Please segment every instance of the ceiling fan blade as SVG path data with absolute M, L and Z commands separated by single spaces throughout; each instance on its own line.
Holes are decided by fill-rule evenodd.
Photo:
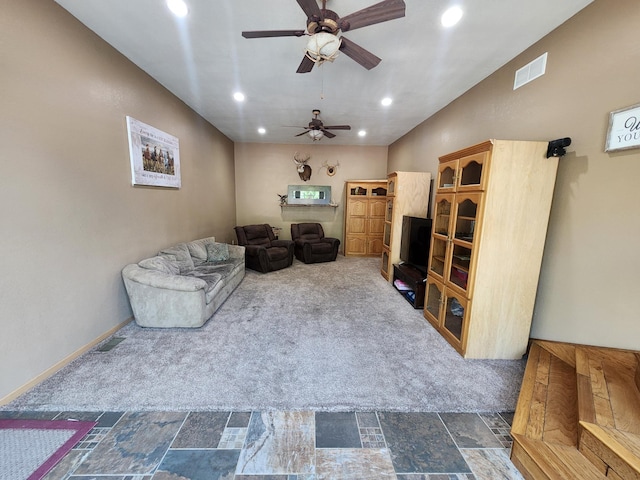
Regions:
M 361 47 L 355 43 L 342 36 L 340 50 L 345 54 L 364 67 L 369 70 L 375 67 L 380 63 L 381 59 L 367 50 Z
M 321 17 L 321 12 L 316 0 L 297 0 L 297 2 L 306 14 L 309 19 L 314 16 Z
M 309 130 L 308 129 L 303 132 L 299 134 L 295 135 L 297 137 L 308 134 Z
M 336 135 L 326 130 L 326 128 L 322 128 L 321 130 L 327 138 L 334 138 Z
M 310 72 L 315 64 L 310 58 L 305 55 L 296 72 L 297 73 L 306 73 Z
M 352 128 L 348 125 L 338 125 L 336 126 L 325 126 L 322 128 L 329 130 L 327 129 L 340 130 L 349 130 Z
M 343 32 L 353 30 L 367 26 L 388 21 L 394 19 L 404 17 L 406 6 L 404 0 L 385 0 L 379 3 L 355 12 L 340 19 L 340 28 Z
M 273 30 L 269 31 L 243 31 L 242 36 L 249 39 L 254 38 L 282 37 L 293 36 L 300 37 L 305 34 L 305 30 Z

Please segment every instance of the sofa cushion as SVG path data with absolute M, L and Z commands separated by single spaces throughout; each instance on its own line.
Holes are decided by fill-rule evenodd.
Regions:
M 309 244 L 312 253 L 315 254 L 329 253 L 333 252 L 333 247 L 332 243 L 326 242 L 313 242 Z
M 206 239 L 201 239 L 186 243 L 188 249 L 191 256 L 195 264 L 197 260 L 202 262 L 206 261 L 207 256 L 206 247 Z
M 271 245 L 271 239 L 267 230 L 266 226 L 262 224 L 256 225 L 251 225 L 243 227 L 247 242 L 248 245 L 261 245 L 267 247 Z
M 207 263 L 203 264 L 196 267 L 190 274 L 190 275 L 201 278 L 208 274 L 217 273 L 225 277 L 226 277 L 231 273 L 238 263 L 239 262 L 233 262 L 229 261 L 231 262 Z
M 194 263 L 188 248 L 186 244 L 182 243 L 175 246 L 164 249 L 158 255 L 175 255 L 177 263 L 181 274 L 187 273 L 194 269 Z
M 149 258 L 140 261 L 138 264 L 140 267 L 151 270 L 155 270 L 171 275 L 178 275 L 180 272 L 180 270 L 174 255 L 161 255 Z
M 207 256 L 206 258 L 207 262 L 216 262 L 225 261 L 229 259 L 229 251 L 227 243 L 211 243 L 206 245 Z
M 286 259 L 289 257 L 289 249 L 285 247 L 272 247 L 265 250 L 270 262 Z
M 205 289 L 205 299 L 206 303 L 210 303 L 214 299 L 215 295 L 219 289 L 218 287 L 222 280 L 224 276 L 219 273 L 211 273 L 209 274 L 198 277 L 205 281 L 207 285 Z

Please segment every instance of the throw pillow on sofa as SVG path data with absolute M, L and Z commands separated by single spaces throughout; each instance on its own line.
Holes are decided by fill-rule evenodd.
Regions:
M 180 270 L 180 274 L 184 274 L 189 272 L 194 269 L 194 263 L 189 251 L 187 245 L 183 243 L 163 250 L 158 255 L 174 255 Z
M 147 269 L 160 271 L 167 274 L 174 275 L 178 275 L 180 271 L 179 267 L 176 261 L 176 257 L 172 255 L 168 255 L 164 256 L 158 256 L 145 259 L 139 262 L 138 265 L 143 268 Z
M 228 245 L 225 243 L 212 243 L 206 245 L 207 253 L 207 262 L 216 262 L 225 261 L 229 259 L 229 254 Z

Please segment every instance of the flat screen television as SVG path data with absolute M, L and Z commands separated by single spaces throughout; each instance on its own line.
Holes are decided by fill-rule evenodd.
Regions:
M 400 260 L 404 263 L 409 264 L 419 270 L 426 276 L 431 235 L 432 221 L 431 219 L 409 216 L 403 216 L 401 244 L 400 251 Z

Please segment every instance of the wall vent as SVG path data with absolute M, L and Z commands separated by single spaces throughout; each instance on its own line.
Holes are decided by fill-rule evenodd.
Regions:
M 514 83 L 514 90 L 545 74 L 548 51 L 542 55 L 523 67 L 516 71 Z

